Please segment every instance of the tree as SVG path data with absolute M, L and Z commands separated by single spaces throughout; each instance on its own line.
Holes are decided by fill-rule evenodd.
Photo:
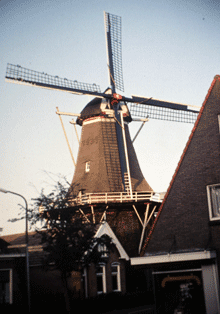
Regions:
M 103 261 L 103 252 L 98 249 L 99 245 L 104 246 L 108 252 L 111 247 L 111 239 L 107 236 L 103 236 L 99 238 L 94 237 L 96 231 L 98 226 L 96 224 L 85 222 L 76 207 L 71 207 L 71 203 L 67 196 L 68 190 L 68 186 L 59 181 L 55 185 L 51 193 L 47 194 L 42 190 L 38 198 L 33 199 L 33 203 L 29 210 L 29 220 L 32 226 L 36 226 L 39 221 L 44 222 L 42 227 L 35 230 L 41 235 L 41 241 L 45 252 L 44 267 L 56 269 L 60 271 L 65 293 L 66 310 L 70 313 L 70 301 L 68 287 L 68 278 L 72 271 L 82 271 L 84 267 L 91 263 L 95 263 L 96 264 Z

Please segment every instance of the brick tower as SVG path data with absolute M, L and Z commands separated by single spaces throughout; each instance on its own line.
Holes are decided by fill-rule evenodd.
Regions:
M 143 176 L 129 133 L 128 123 L 132 121 L 128 108 L 124 103 L 118 103 L 118 111 L 122 111 L 123 121 L 119 121 L 115 116 L 115 112 L 111 107 L 109 102 L 104 99 L 96 98 L 87 104 L 77 119 L 77 123 L 82 126 L 82 130 L 75 172 L 73 178 L 68 195 L 71 200 L 72 206 L 77 207 L 84 216 L 87 221 L 99 222 L 105 219 L 109 224 L 112 229 L 127 252 L 131 255 L 137 255 L 139 247 L 141 246 L 147 226 L 146 221 L 150 222 L 154 217 L 152 213 L 156 208 L 158 203 L 153 201 L 154 192 Z M 129 170 L 128 173 L 131 177 L 125 175 L 123 180 L 123 165 L 121 159 L 119 138 L 117 132 L 117 126 L 125 135 L 125 155 L 128 159 Z M 127 188 L 129 180 L 131 184 L 131 189 Z

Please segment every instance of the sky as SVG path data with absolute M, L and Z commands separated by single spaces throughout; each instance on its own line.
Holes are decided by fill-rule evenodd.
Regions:
M 79 113 L 92 97 L 73 95 L 68 93 L 48 90 L 5 82 L 5 76 L 7 63 L 17 64 L 30 69 L 82 82 L 99 84 L 102 91 L 109 87 L 104 24 L 104 11 L 117 15 L 122 17 L 122 59 L 125 96 L 137 95 L 201 107 L 214 76 L 220 73 L 220 2 L 216 0 L 134 0 L 119 0 L 115 1 L 97 0 L 54 0 L 10 1 L 0 0 L 0 112 L 1 155 L 0 170 L 0 187 L 23 195 L 31 206 L 33 198 L 38 196 L 42 188 L 49 192 L 61 174 L 71 181 L 74 173 L 74 167 L 56 110 Z M 166 191 L 189 136 L 193 125 L 149 119 L 133 144 L 144 176 L 153 189 L 158 192 Z M 7 220 L 18 216 L 19 204 L 25 204 L 21 198 L 11 194 L 0 193 L 0 226 L 3 230 L 0 235 L 25 232 L 25 221 L 12 223 Z M 74 129 L 70 122 L 72 117 L 62 117 L 75 160 L 77 158 L 78 144 Z M 131 138 L 141 125 L 137 122 L 131 122 L 130 127 Z M 82 129 L 77 126 L 79 134 Z

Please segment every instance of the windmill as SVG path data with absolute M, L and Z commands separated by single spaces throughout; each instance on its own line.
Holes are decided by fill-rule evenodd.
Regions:
M 98 218 L 100 222 L 108 212 L 112 212 L 112 220 L 112 226 L 116 228 L 119 221 L 129 224 L 127 220 L 114 213 L 112 209 L 131 211 L 135 212 L 138 222 L 142 227 L 139 252 L 147 224 L 152 220 L 156 209 L 161 200 L 155 198 L 155 194 L 141 172 L 129 133 L 128 123 L 135 120 L 146 122 L 147 118 L 189 123 L 193 123 L 198 115 L 197 111 L 191 110 L 185 105 L 163 101 L 152 98 L 147 98 L 134 96 L 130 97 L 122 96 L 115 91 L 124 91 L 122 68 L 122 49 L 121 26 L 121 17 L 104 12 L 105 28 L 108 63 L 109 82 L 110 86 L 102 93 L 98 85 L 78 82 L 38 72 L 17 65 L 7 64 L 6 81 L 82 95 L 89 95 L 94 97 L 77 116 L 76 123 L 82 126 L 82 132 L 79 149 L 75 172 L 69 192 L 69 196 L 72 200 L 72 206 L 77 206 L 88 221 L 88 208 L 91 213 L 94 222 Z M 93 210 L 96 205 L 96 216 Z

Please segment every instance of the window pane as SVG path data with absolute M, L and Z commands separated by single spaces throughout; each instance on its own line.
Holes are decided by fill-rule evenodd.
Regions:
M 1 283 L 0 281 L 0 304 L 5 304 L 10 302 L 9 297 L 9 283 L 3 282 Z
M 103 292 L 103 281 L 102 276 L 97 276 L 97 292 Z
M 112 275 L 112 287 L 113 291 L 118 290 L 118 286 L 117 275 Z
M 98 274 L 102 274 L 103 272 L 103 267 L 102 266 L 98 266 L 97 269 L 96 273 Z
M 9 270 L 0 270 L 0 282 L 9 282 Z
M 117 266 L 112 266 L 112 273 L 117 273 Z
M 8 303 L 10 302 L 9 298 L 10 294 L 9 287 L 9 280 L 10 274 L 9 270 L 0 270 L 0 304 Z
M 211 191 L 212 207 L 212 211 L 213 217 L 219 217 L 220 215 L 220 186 L 213 186 L 212 188 L 211 186 Z
M 85 169 L 86 172 L 89 172 L 90 170 L 90 162 L 86 162 Z

